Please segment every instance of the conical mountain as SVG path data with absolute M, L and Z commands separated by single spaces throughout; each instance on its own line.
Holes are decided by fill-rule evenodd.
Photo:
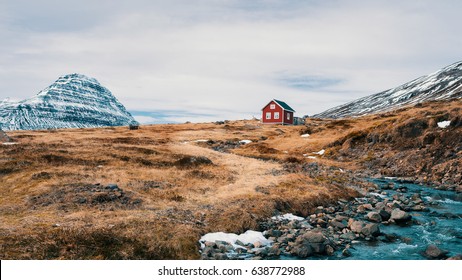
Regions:
M 132 116 L 107 88 L 103 86 L 95 79 L 79 74 L 70 74 L 61 77 L 54 83 L 31 98 L 18 102 L 14 102 L 4 101 L 0 103 L 0 127 L 4 130 L 30 130 L 64 128 L 79 128 L 94 127 L 117 126 L 127 125 L 136 122 Z

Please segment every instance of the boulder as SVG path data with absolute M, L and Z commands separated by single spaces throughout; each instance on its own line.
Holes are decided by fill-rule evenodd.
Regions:
M 344 223 L 334 220 L 331 220 L 329 224 L 336 229 L 340 229 L 341 230 L 347 227 Z
M 390 219 L 391 215 L 390 213 L 384 210 L 381 210 L 378 212 L 381 217 L 382 221 L 386 221 Z
M 349 240 L 350 241 L 355 240 L 357 238 L 356 234 L 355 234 L 352 232 L 349 232 L 345 233 L 341 235 L 340 236 L 341 239 Z
M 364 223 L 360 221 L 353 221 L 350 226 L 351 231 L 357 233 L 361 233 L 362 230 L 364 226 Z
M 361 233 L 366 236 L 372 236 L 376 237 L 380 235 L 380 229 L 378 225 L 379 224 L 371 223 L 366 225 L 362 228 Z
M 331 256 L 334 255 L 335 251 L 335 250 L 332 246 L 328 245 L 327 244 L 325 250 L 327 255 Z
M 313 251 L 310 245 L 306 244 L 301 244 L 297 245 L 292 249 L 290 253 L 299 257 L 300 258 L 306 258 L 312 255 L 313 253 Z
M 309 231 L 302 236 L 304 242 L 313 243 L 323 243 L 325 240 L 326 242 L 326 237 L 320 232 L 316 231 Z
M 440 249 L 436 245 L 432 244 L 428 245 L 424 253 L 424 256 L 430 259 L 441 259 L 445 258 L 448 253 L 448 251 Z
M 382 218 L 380 214 L 378 212 L 372 211 L 370 212 L 369 212 L 366 216 L 368 220 L 374 222 L 378 223 L 382 222 Z
M 401 210 L 397 208 L 395 208 L 391 213 L 391 217 L 389 218 L 397 223 L 401 223 L 406 222 L 412 219 L 412 216 L 406 212 Z
M 462 255 L 460 254 L 453 256 L 447 259 L 448 260 L 462 260 Z

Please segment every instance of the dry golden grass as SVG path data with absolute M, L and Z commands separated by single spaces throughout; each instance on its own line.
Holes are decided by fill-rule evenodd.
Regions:
M 213 231 L 241 232 L 250 229 L 258 229 L 259 222 L 279 212 L 291 212 L 306 216 L 314 207 L 356 195 L 355 191 L 345 186 L 350 179 L 346 174 L 332 170 L 358 168 L 358 162 L 337 162 L 329 159 L 329 153 L 339 152 L 331 144 L 352 134 L 392 122 L 400 116 L 392 113 L 358 119 L 334 121 L 330 120 L 309 120 L 305 126 L 285 126 L 263 125 L 256 121 L 233 121 L 220 126 L 212 123 L 143 126 L 138 130 L 129 130 L 125 127 L 92 129 L 70 129 L 43 131 L 17 131 L 8 134 L 19 144 L 0 146 L 0 258 L 5 259 L 194 259 L 199 257 L 197 242 L 201 235 Z M 327 167 L 316 173 L 303 169 L 314 163 Z M 312 159 L 305 157 L 326 148 L 326 154 Z M 252 143 L 235 148 L 238 140 L 249 139 Z M 107 184 L 118 184 L 119 190 L 106 189 Z M 192 162 L 191 158 L 207 157 L 211 162 L 200 160 Z M 412 108 L 407 112 L 411 114 L 426 108 Z M 305 133 L 312 134 L 307 139 L 299 136 Z

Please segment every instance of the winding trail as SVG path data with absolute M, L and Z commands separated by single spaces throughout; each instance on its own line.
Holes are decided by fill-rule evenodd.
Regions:
M 269 162 L 228 153 L 219 152 L 206 148 L 200 147 L 190 143 L 183 143 L 179 144 L 173 144 L 168 147 L 172 152 L 196 156 L 204 156 L 210 159 L 214 163 L 225 168 L 228 172 L 232 173 L 235 178 L 234 182 L 229 184 L 216 186 L 216 198 L 223 198 L 229 196 L 230 191 L 235 195 L 247 194 L 255 192 L 255 187 L 274 184 L 275 185 L 279 184 L 288 175 L 275 175 L 277 171 L 281 171 L 283 167 L 279 164 L 274 162 Z

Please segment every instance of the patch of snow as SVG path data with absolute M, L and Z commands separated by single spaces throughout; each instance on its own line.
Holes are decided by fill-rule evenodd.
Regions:
M 307 138 L 311 135 L 309 134 L 304 134 L 300 136 L 303 138 Z
M 274 215 L 271 219 L 279 221 L 286 220 L 291 220 L 289 221 L 296 220 L 300 221 L 305 219 L 302 217 L 297 216 L 290 213 L 287 213 L 287 214 L 275 216 Z
M 450 125 L 451 121 L 442 121 L 437 123 L 438 127 L 442 128 L 446 128 Z
M 306 155 L 308 154 L 303 154 L 304 157 L 311 159 L 317 159 L 317 157 Z
M 205 242 L 212 242 L 223 241 L 227 242 L 231 244 L 235 247 L 239 247 L 239 245 L 235 244 L 238 240 L 244 244 L 253 244 L 258 242 L 265 246 L 271 245 L 272 242 L 264 237 L 262 232 L 249 230 L 244 233 L 239 235 L 233 233 L 229 233 L 219 232 L 205 234 L 199 241 L 201 244 L 201 248 L 205 247 Z
M 245 144 L 243 145 L 248 144 L 253 142 L 250 140 L 240 140 L 239 143 L 241 144 Z
M 323 155 L 325 152 L 325 150 L 323 149 L 319 151 L 314 153 L 314 154 Z
M 15 145 L 19 143 L 16 142 L 6 142 L 2 143 L 2 145 Z
M 200 139 L 198 140 L 193 141 L 195 142 L 207 142 L 210 140 Z
M 388 196 L 384 195 L 377 193 L 371 192 L 370 195 L 382 198 L 386 198 Z
M 384 179 L 391 180 L 397 179 L 397 177 L 384 177 Z

